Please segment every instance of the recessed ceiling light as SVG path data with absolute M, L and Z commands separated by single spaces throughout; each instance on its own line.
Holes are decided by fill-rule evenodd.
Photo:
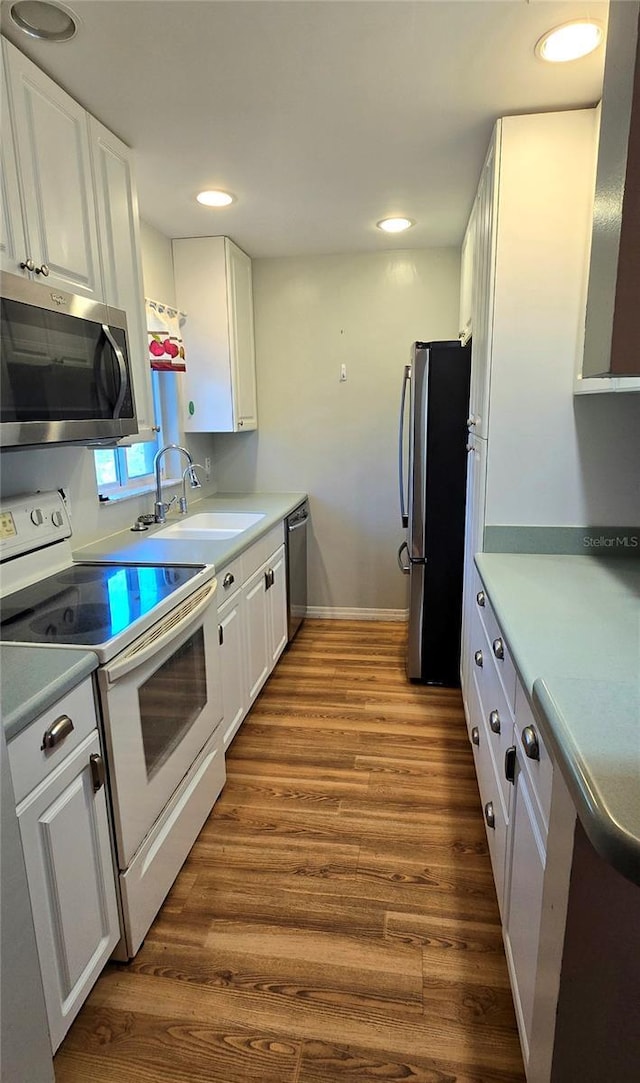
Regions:
M 565 62 L 575 60 L 587 55 L 595 50 L 603 41 L 603 27 L 597 22 L 590 19 L 583 19 L 570 22 L 555 28 L 543 35 L 537 43 L 535 49 L 536 54 L 542 59 L 551 62 Z
M 413 221 L 404 217 L 392 217 L 381 220 L 377 223 L 377 227 L 386 232 L 393 233 L 397 233 L 406 230 L 415 224 Z
M 72 11 L 63 4 L 51 2 L 47 0 L 18 0 L 10 7 L 10 17 L 17 27 L 33 38 L 54 42 L 61 42 L 69 40 L 76 35 L 78 18 Z
M 207 190 L 199 193 L 196 197 L 197 201 L 205 206 L 216 207 L 224 207 L 234 202 L 234 196 L 226 192 L 219 190 Z

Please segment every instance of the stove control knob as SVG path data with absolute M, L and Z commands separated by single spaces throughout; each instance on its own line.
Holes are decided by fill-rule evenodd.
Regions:
M 52 524 L 57 527 L 61 527 L 64 522 L 64 517 L 61 511 L 57 510 L 52 513 Z
M 43 522 L 43 515 L 42 511 L 38 508 L 33 510 L 30 515 L 32 523 L 36 526 L 40 526 Z

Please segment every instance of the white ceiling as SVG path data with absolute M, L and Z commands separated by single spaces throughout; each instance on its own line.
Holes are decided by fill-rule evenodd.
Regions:
M 253 257 L 460 244 L 494 119 L 501 115 L 579 107 L 596 103 L 601 92 L 603 53 L 565 65 L 546 65 L 533 55 L 534 43 L 547 28 L 587 13 L 606 23 L 607 4 L 590 0 L 224 0 L 67 0 L 82 21 L 76 38 L 65 44 L 40 43 L 23 35 L 7 19 L 8 0 L 2 0 L 2 30 L 16 45 L 135 150 L 141 215 L 169 237 L 228 234 Z M 235 193 L 238 201 L 228 209 L 207 210 L 194 202 L 196 191 L 217 186 Z M 404 214 L 417 222 L 409 233 L 392 238 L 375 229 L 376 220 L 391 214 Z

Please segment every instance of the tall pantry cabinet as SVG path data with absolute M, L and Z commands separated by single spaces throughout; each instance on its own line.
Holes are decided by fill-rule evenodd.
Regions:
M 578 483 L 572 407 L 573 377 L 583 327 L 596 150 L 596 117 L 594 109 L 503 118 L 497 122 L 480 180 L 466 239 L 472 246 L 471 320 L 472 366 L 468 448 L 469 454 L 461 671 L 463 695 L 468 702 L 471 667 L 470 618 L 474 601 L 473 555 L 485 548 L 487 528 L 563 524 L 567 495 Z

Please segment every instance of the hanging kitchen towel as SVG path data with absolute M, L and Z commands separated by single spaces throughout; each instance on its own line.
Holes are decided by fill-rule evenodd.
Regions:
M 172 307 L 146 298 L 145 303 L 148 337 L 148 345 L 151 369 L 158 371 L 186 371 L 184 343 L 180 332 L 180 317 L 184 315 Z

